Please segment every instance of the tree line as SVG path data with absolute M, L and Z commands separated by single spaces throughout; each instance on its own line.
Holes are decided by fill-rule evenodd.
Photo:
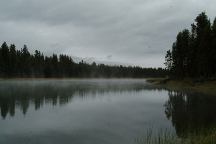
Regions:
M 166 76 L 166 70 L 161 68 L 147 68 L 127 66 L 112 66 L 101 64 L 96 64 L 94 61 L 91 65 L 82 61 L 76 64 L 71 57 L 66 55 L 60 54 L 61 55 L 54 54 L 51 56 L 44 56 L 39 50 L 35 50 L 34 54 L 31 54 L 28 50 L 27 46 L 25 44 L 21 50 L 16 50 L 16 46 L 13 44 L 9 45 L 4 41 L 0 48 L 0 77 L 38 77 L 42 78 L 47 77 L 72 77 L 85 78 L 93 77 L 97 78 L 99 77 L 112 78 L 110 77 L 122 78 L 126 77 L 130 78 L 155 77 Z
M 213 22 L 212 24 L 210 20 L 204 11 L 202 13 L 198 15 L 195 19 L 195 21 L 191 26 L 191 30 L 185 29 L 183 31 L 179 32 L 177 36 L 175 41 L 172 46 L 172 49 L 167 51 L 165 58 L 165 63 L 166 67 L 169 71 L 171 76 L 177 77 L 180 78 L 186 77 L 203 78 L 208 78 L 215 77 L 216 75 L 216 17 Z

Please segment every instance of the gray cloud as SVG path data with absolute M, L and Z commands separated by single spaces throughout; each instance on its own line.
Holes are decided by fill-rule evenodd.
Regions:
M 163 66 L 164 60 L 164 54 L 166 50 L 170 48 L 178 31 L 189 27 L 196 15 L 205 10 L 212 20 L 216 11 L 214 7 L 216 4 L 215 0 L 154 0 L 66 0 L 62 1 L 56 0 L 13 0 L 0 2 L 0 42 L 5 41 L 17 44 L 19 48 L 24 44 L 29 45 L 31 51 L 38 49 L 42 51 L 46 54 L 59 53 L 64 53 L 73 56 L 88 58 L 93 58 L 98 61 L 116 62 L 144 66 L 153 66 L 151 67 Z

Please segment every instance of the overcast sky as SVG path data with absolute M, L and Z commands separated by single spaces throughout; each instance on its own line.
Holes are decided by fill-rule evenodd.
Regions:
M 170 48 L 178 32 L 185 28 L 189 28 L 194 19 L 200 12 L 205 11 L 212 21 L 216 14 L 216 0 L 0 0 L 0 42 L 6 41 L 9 43 L 15 43 L 19 50 L 23 44 L 27 44 L 31 52 L 37 49 L 48 55 L 55 53 L 59 54 L 62 53 L 78 57 L 99 61 L 104 61 L 112 63 L 121 63 L 130 64 L 148 67 L 154 67 L 163 66 L 165 51 Z

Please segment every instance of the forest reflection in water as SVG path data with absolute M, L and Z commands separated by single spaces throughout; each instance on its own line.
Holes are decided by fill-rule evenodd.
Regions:
M 2 120 L 6 119 L 9 117 L 14 117 L 17 110 L 21 110 L 25 116 L 30 106 L 34 107 L 34 111 L 38 110 L 45 105 L 62 106 L 66 105 L 68 103 L 72 103 L 75 98 L 83 99 L 84 100 L 89 98 L 93 99 L 97 99 L 98 96 L 102 97 L 108 93 L 115 93 L 124 94 L 124 92 L 143 92 L 143 90 L 152 91 L 167 91 L 167 97 L 164 104 L 164 114 L 171 123 L 176 132 L 177 136 L 182 138 L 186 137 L 191 133 L 198 133 L 202 129 L 209 129 L 216 126 L 216 97 L 200 94 L 199 93 L 172 91 L 150 85 L 140 80 L 133 81 L 129 80 L 108 80 L 110 81 L 102 80 L 63 80 L 65 81 L 57 80 L 50 80 L 42 81 L 44 80 L 30 81 L 8 81 L 0 82 L 0 107 Z M 160 93 L 155 96 L 160 96 Z
M 22 81 L 11 80 L 7 81 L 0 81 L 0 105 L 1 115 L 4 120 L 8 116 L 6 115 L 15 116 L 15 109 L 20 109 L 24 115 L 26 114 L 28 109 L 30 105 L 34 105 L 35 110 L 37 110 L 41 107 L 46 104 L 52 104 L 53 106 L 60 105 L 60 106 L 72 101 L 74 97 L 78 97 L 80 99 L 84 99 L 90 96 L 93 97 L 99 94 L 102 96 L 106 93 L 113 92 L 138 91 L 143 90 L 143 88 L 151 90 L 151 89 L 155 89 L 143 82 L 143 80 L 135 80 L 137 81 L 126 80 L 120 81 L 116 79 L 110 80 L 109 81 L 105 80 L 91 79 L 87 80 L 82 80 L 42 80 L 28 81 L 30 80 Z
M 208 133 L 216 128 L 216 97 L 215 97 L 211 95 L 205 95 L 198 93 L 187 93 L 183 92 L 169 91 L 168 93 L 169 97 L 166 103 L 165 104 L 165 113 L 168 119 L 171 120 L 172 124 L 176 131 L 177 136 L 182 138 L 186 138 L 192 134 L 199 135 L 204 133 L 208 134 Z

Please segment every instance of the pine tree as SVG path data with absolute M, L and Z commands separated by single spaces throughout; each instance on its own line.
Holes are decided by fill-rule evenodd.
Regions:
M 4 74 L 7 75 L 9 71 L 9 50 L 8 46 L 6 42 L 4 42 L 1 47 L 1 60 L 2 58 L 1 65 L 1 69 L 0 67 L 1 71 L 3 71 Z
M 212 58 L 212 63 L 211 61 L 212 67 L 211 65 L 212 69 L 212 73 L 215 77 L 216 75 L 216 19 L 215 17 L 212 27 L 212 35 L 211 48 L 212 52 L 211 50 Z
M 172 71 L 172 65 L 173 61 L 172 58 L 172 54 L 170 50 L 168 50 L 165 57 L 165 65 L 168 70 L 168 71 Z
M 209 69 L 208 62 L 210 46 L 210 32 L 211 26 L 210 21 L 205 13 L 203 12 L 196 17 L 195 22 L 196 20 L 196 24 L 197 44 L 198 50 L 196 56 L 196 61 L 199 66 L 198 69 L 198 74 L 203 77 L 205 77 L 209 75 Z
M 26 45 L 25 44 L 21 50 L 21 56 L 22 68 L 21 66 L 22 70 L 22 74 L 25 76 L 29 75 L 30 73 L 31 59 L 30 60 L 31 56 Z
M 16 47 L 14 44 L 11 44 L 9 50 L 10 55 L 9 56 L 9 69 L 10 75 L 14 76 L 15 74 L 16 76 L 17 62 Z

